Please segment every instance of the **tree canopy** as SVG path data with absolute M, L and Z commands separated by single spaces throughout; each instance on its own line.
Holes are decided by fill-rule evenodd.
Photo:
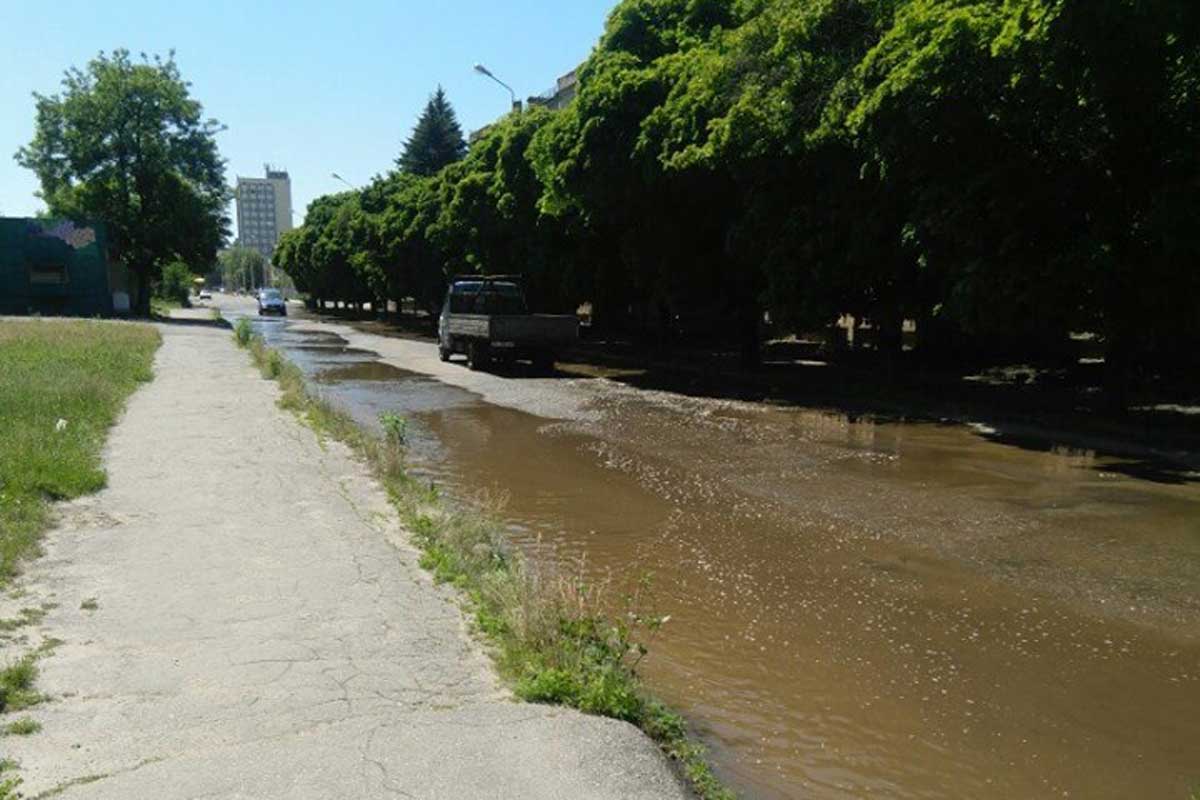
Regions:
M 454 110 L 440 85 L 430 98 L 402 152 L 396 163 L 402 171 L 423 176 L 431 176 L 450 164 L 463 158 L 468 148 Z
M 1091 332 L 1103 343 L 1114 387 L 1133 376 L 1200 367 L 1200 131 L 1200 5 L 1190 0 L 622 0 L 611 13 L 599 46 L 579 69 L 579 95 L 565 110 L 510 114 L 490 128 L 463 159 L 380 177 L 357 196 L 337 200 L 343 216 L 311 216 L 302 233 L 330 249 L 292 252 L 286 269 L 343 275 L 340 291 L 436 302 L 446 276 L 466 269 L 525 273 L 538 305 L 560 309 L 591 301 L 597 324 L 655 337 L 691 315 L 737 335 L 752 350 L 765 315 L 778 333 L 826 330 L 844 314 L 871 321 L 871 347 L 899 357 L 905 320 L 916 323 L 917 357 L 1058 359 L 1070 351 L 1073 332 Z
M 108 55 L 101 53 L 82 70 L 73 67 L 66 72 L 61 94 L 36 96 L 36 125 L 34 139 L 16 153 L 17 162 L 34 171 L 41 185 L 41 196 L 53 216 L 99 220 L 107 224 L 115 251 L 138 279 L 138 306 L 145 314 L 149 307 L 149 286 L 165 264 L 178 259 L 200 269 L 212 263 L 229 227 L 225 211 L 228 196 L 223 167 L 214 136 L 223 128 L 214 120 L 204 118 L 201 104 L 193 98 L 172 56 L 134 61 L 124 49 Z
M 220 252 L 218 259 L 223 286 L 229 290 L 246 290 L 264 286 L 266 274 L 266 261 L 258 250 L 242 246 L 235 246 Z

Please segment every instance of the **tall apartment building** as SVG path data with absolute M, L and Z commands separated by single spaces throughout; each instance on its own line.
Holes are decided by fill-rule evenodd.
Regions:
M 290 179 L 287 171 L 274 169 L 269 165 L 265 165 L 265 178 L 254 178 L 238 177 L 236 189 L 236 210 L 238 230 L 238 244 L 258 250 L 269 263 L 281 234 L 292 229 L 292 205 Z

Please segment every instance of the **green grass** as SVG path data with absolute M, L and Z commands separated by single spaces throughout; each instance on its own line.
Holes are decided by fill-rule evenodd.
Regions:
M 92 612 L 98 610 L 99 606 L 98 600 L 95 598 L 86 598 L 81 602 L 80 609 L 85 611 Z
M 101 451 L 106 435 L 128 397 L 140 383 L 150 380 L 153 356 L 160 342 L 159 334 L 150 326 L 92 321 L 0 321 L 0 431 L 5 432 L 0 438 L 0 587 L 14 575 L 21 559 L 36 551 L 38 540 L 50 521 L 50 501 L 69 499 L 100 490 L 105 484 L 105 474 L 101 467 Z
M 158 297 L 152 297 L 150 305 L 152 317 L 170 318 L 172 310 L 179 309 L 184 307 L 181 303 L 175 300 L 166 299 Z
M 0 670 L 0 713 L 7 713 L 24 709 L 40 703 L 43 698 L 33 687 L 38 673 L 35 654 L 29 654 Z
M 0 619 L 0 631 L 5 633 L 13 631 L 23 627 L 39 623 L 45 616 L 47 612 L 43 609 L 29 607 L 25 607 L 20 610 L 17 617 Z
M 0 800 L 17 800 L 23 795 L 17 790 L 22 781 L 19 777 L 7 774 L 18 770 L 18 764 L 13 760 L 6 758 L 0 758 Z
M 25 717 L 7 724 L 3 728 L 4 735 L 11 736 L 26 736 L 34 734 L 41 730 L 41 724 L 35 720 L 29 717 Z
M 246 347 L 250 345 L 253 334 L 253 328 L 249 320 L 243 317 L 238 319 L 234 329 L 234 333 L 235 339 L 239 346 Z
M 648 582 L 643 581 L 625 597 L 613 598 L 611 587 L 535 565 L 510 546 L 499 518 L 486 509 L 447 504 L 434 487 L 411 478 L 404 466 L 406 426 L 398 416 L 380 419 L 386 435 L 376 436 L 321 399 L 308 393 L 301 370 L 249 333 L 234 338 L 247 347 L 265 377 L 278 381 L 282 390 L 280 405 L 297 413 L 320 434 L 343 441 L 365 460 L 387 491 L 417 545 L 422 549 L 421 565 L 439 581 L 455 585 L 468 600 L 478 629 L 493 645 L 497 665 L 518 696 L 526 701 L 566 705 L 588 713 L 625 720 L 639 726 L 677 763 L 699 796 L 708 800 L 726 800 L 735 796 L 713 775 L 703 748 L 690 737 L 684 720 L 650 694 L 641 681 L 637 668 L 655 634 L 667 620 L 644 611 Z
M 406 418 L 391 412 L 387 412 L 380 415 L 379 420 L 385 432 L 385 436 L 393 443 L 399 447 L 407 443 L 408 429 L 408 422 Z

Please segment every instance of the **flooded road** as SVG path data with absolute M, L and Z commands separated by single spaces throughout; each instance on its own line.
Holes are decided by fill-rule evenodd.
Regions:
M 564 398 L 565 420 L 486 402 L 480 394 L 404 369 L 408 356 L 434 347 L 270 322 L 260 326 L 330 398 L 370 425 L 385 410 L 409 417 L 413 466 L 464 499 L 484 490 L 504 496 L 513 535 L 529 552 L 627 587 L 644 574 L 653 574 L 651 607 L 672 617 L 645 663 L 648 683 L 695 724 L 726 779 L 747 796 L 833 798 L 1187 798 L 1200 779 L 1200 477 L 1181 475 L 1170 482 L 1141 479 L 1129 462 L 1080 450 L 1012 446 L 963 425 L 876 424 L 836 415 L 635 390 L 606 380 L 509 378 L 502 390 Z

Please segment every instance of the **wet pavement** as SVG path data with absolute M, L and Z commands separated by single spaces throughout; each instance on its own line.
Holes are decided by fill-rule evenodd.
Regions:
M 369 425 L 385 410 L 409 417 L 413 467 L 462 498 L 502 496 L 513 535 L 531 554 L 612 582 L 616 598 L 644 575 L 653 575 L 649 606 L 672 617 L 645 663 L 649 684 L 693 721 L 729 782 L 749 796 L 835 798 L 1188 797 L 1200 770 L 1200 475 L 1158 481 L 1134 476 L 1125 460 L 1046 441 L 1009 444 L 994 431 L 962 425 L 880 424 L 833 414 L 635 390 L 607 380 L 490 378 L 474 392 L 465 367 L 433 377 L 432 345 L 371 337 L 336 326 L 270 321 L 260 325 L 268 340 L 301 366 L 317 389 Z M 537 416 L 522 411 L 524 395 L 537 396 Z

